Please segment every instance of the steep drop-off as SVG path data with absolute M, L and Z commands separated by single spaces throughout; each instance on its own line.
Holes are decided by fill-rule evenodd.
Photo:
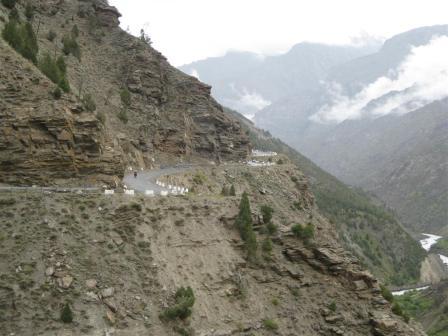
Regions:
M 240 120 L 247 131 L 252 142 L 256 148 L 286 154 L 310 179 L 310 183 L 320 211 L 335 225 L 340 237 L 346 248 L 350 250 L 377 276 L 387 282 L 395 285 L 399 285 L 418 281 L 420 277 L 420 266 L 426 254 L 419 244 L 402 226 L 391 211 L 361 190 L 349 187 L 321 169 L 308 159 L 278 139 L 274 138 L 267 132 L 257 129 L 254 124 L 237 113 L 230 110 L 226 110 Z

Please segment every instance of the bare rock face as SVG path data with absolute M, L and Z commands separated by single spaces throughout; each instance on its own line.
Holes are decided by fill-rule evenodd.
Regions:
M 103 0 L 97 0 L 92 3 L 97 14 L 97 16 L 100 21 L 103 25 L 108 26 L 114 27 L 119 25 L 119 17 L 121 17 L 121 15 L 118 10 L 114 7 L 109 5 L 107 1 Z
M 81 52 L 80 60 L 70 55 L 65 57 L 72 94 L 63 94 L 62 100 L 55 100 L 51 94 L 55 87 L 34 65 L 24 59 L 2 40 L 0 44 L 0 176 L 0 182 L 18 184 L 53 184 L 59 180 L 76 179 L 113 184 L 121 178 L 127 165 L 147 167 L 158 154 L 189 158 L 200 157 L 215 161 L 238 160 L 247 156 L 250 149 L 248 138 L 241 129 L 239 124 L 224 113 L 221 106 L 210 97 L 210 87 L 172 67 L 162 55 L 144 42 L 124 32 L 118 27 L 120 12 L 103 0 L 85 1 L 58 1 L 43 0 L 35 2 L 36 18 L 40 23 L 38 43 L 41 57 L 45 52 L 62 56 L 60 37 L 70 34 L 75 25 L 79 31 L 77 39 Z M 96 112 L 89 112 L 84 109 L 78 97 L 90 94 L 96 102 Z M 123 104 L 121 97 L 122 90 L 130 90 L 130 104 Z M 45 36 L 50 31 L 56 32 L 59 38 L 50 42 Z M 120 115 L 126 114 L 126 121 Z
M 24 71 L 25 61 L 2 43 L 0 45 L 0 57 L 2 65 L 0 73 L 0 181 L 8 183 L 23 183 L 27 184 L 50 183 L 62 178 L 69 179 L 98 174 L 121 176 L 123 169 L 120 152 L 107 147 L 108 140 L 103 127 L 94 114 L 79 111 L 75 102 L 65 99 L 58 101 L 54 101 L 49 92 L 52 85 L 43 76 L 30 70 Z

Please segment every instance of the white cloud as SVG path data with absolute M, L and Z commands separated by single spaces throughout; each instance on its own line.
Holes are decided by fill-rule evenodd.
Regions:
M 198 79 L 199 81 L 200 79 L 200 77 L 198 71 L 196 69 L 192 69 L 189 74 L 194 77 Z
M 340 122 L 351 119 L 357 119 L 368 116 L 376 117 L 392 113 L 404 114 L 421 107 L 433 101 L 448 97 L 448 37 L 434 37 L 427 45 L 413 48 L 408 56 L 396 70 L 368 85 L 353 97 L 344 96 L 338 83 L 329 83 L 328 88 L 333 100 L 331 104 L 325 105 L 319 112 L 312 116 L 311 120 L 318 122 Z
M 222 101 L 223 105 L 227 106 L 242 113 L 245 117 L 251 120 L 254 118 L 256 113 L 261 110 L 270 105 L 272 102 L 266 99 L 259 93 L 255 91 L 250 91 L 245 87 L 241 89 L 237 88 L 234 83 L 230 83 L 229 85 L 231 89 L 238 98 L 236 99 L 233 98 Z
M 153 46 L 164 54 L 173 64 L 177 66 L 208 57 L 221 55 L 230 49 L 252 51 L 257 53 L 268 54 L 283 52 L 289 50 L 291 46 L 302 41 L 319 42 L 331 44 L 346 44 L 350 42 L 350 37 L 364 31 L 377 36 L 391 36 L 417 27 L 445 23 L 448 10 L 448 2 L 441 0 L 412 1 L 406 0 L 378 0 L 374 1 L 344 0 L 339 1 L 327 0 L 300 1 L 294 0 L 164 0 L 108 0 L 122 12 L 122 27 L 129 27 L 131 32 L 138 35 L 143 26 L 153 41 Z
M 243 95 L 241 96 L 240 100 L 240 104 L 247 107 L 251 107 L 259 111 L 268 106 L 272 103 L 271 102 L 267 100 L 260 94 L 256 92 L 249 92 L 245 91 Z

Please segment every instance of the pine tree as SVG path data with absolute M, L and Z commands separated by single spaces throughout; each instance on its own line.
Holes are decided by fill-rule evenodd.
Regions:
M 66 303 L 62 309 L 61 312 L 60 318 L 62 322 L 67 323 L 71 323 L 73 320 L 73 313 L 68 303 Z
M 6 7 L 10 9 L 14 8 L 16 4 L 17 0 L 1 0 L 2 4 Z
M 248 258 L 252 260 L 256 258 L 256 252 L 258 246 L 255 233 L 253 230 L 253 224 L 252 220 L 250 204 L 248 196 L 246 192 L 244 192 L 240 202 L 239 213 L 236 220 L 236 225 L 240 233 L 241 238 L 245 242 L 245 246 Z
M 227 196 L 231 193 L 229 193 L 229 188 L 228 190 L 227 186 L 224 185 L 222 188 L 221 195 L 223 196 Z
M 235 186 L 232 184 L 230 189 L 229 194 L 231 196 L 236 196 Z

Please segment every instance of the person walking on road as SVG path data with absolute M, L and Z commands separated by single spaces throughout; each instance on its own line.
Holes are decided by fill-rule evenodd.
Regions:
M 134 178 L 137 178 L 137 171 L 134 171 Z

